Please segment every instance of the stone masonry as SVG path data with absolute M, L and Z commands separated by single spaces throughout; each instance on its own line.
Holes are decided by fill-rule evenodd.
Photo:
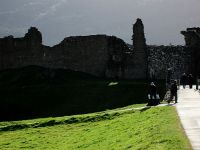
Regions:
M 98 77 L 122 79 L 145 79 L 150 78 L 161 79 L 165 79 L 166 75 L 166 70 L 169 66 L 173 68 L 173 74 L 174 78 L 179 78 L 183 72 L 190 73 L 191 69 L 190 68 L 193 62 L 192 60 L 197 61 L 197 59 L 193 59 L 195 54 L 199 54 L 199 48 L 196 43 L 200 43 L 197 40 L 199 36 L 199 30 L 195 28 L 195 31 L 189 28 L 186 32 L 182 32 L 186 38 L 186 46 L 147 46 L 144 31 L 144 26 L 141 19 L 137 19 L 137 20 L 133 27 L 133 47 L 127 44 L 122 40 L 114 36 L 100 35 L 66 37 L 61 43 L 52 47 L 46 46 L 42 44 L 42 35 L 35 26 L 30 28 L 23 38 L 15 38 L 11 36 L 0 38 L 0 70 L 3 70 L 11 68 L 17 68 L 32 65 L 36 65 L 51 68 L 58 68 L 67 69 L 84 72 Z M 193 52 L 191 52 L 191 47 L 198 47 Z
M 148 58 L 148 67 L 149 77 L 153 79 L 165 79 L 166 77 L 168 67 L 169 68 L 171 68 L 173 73 L 172 76 L 172 78 L 177 79 L 179 79 L 184 72 L 188 74 L 190 73 L 189 63 L 190 65 L 191 63 L 191 59 L 190 61 L 191 55 L 191 54 L 188 48 L 184 46 L 148 46 L 149 55 Z
M 133 49 L 134 47 L 133 56 L 135 66 L 134 67 L 134 77 L 137 78 L 141 79 L 142 77 L 143 79 L 147 78 L 147 54 L 146 41 L 144 33 L 144 26 L 141 19 L 138 18 L 136 22 L 133 26 Z
M 76 71 L 80 71 L 101 77 L 114 77 L 123 78 L 123 71 L 124 51 L 127 51 L 129 49 L 125 43 L 120 39 L 113 36 L 99 35 L 84 36 L 70 37 L 64 39 L 60 44 L 50 47 L 42 45 L 42 36 L 40 32 L 35 28 L 31 27 L 26 35 L 22 38 L 14 38 L 11 36 L 0 39 L 0 70 L 11 68 L 16 68 L 31 65 L 36 65 L 51 68 L 57 68 L 70 69 Z
M 187 28 L 187 30 L 186 31 L 182 31 L 181 34 L 183 34 L 185 38 L 186 44 L 186 45 L 191 52 L 191 61 L 190 68 L 191 68 L 190 70 L 195 77 L 198 78 L 200 77 L 200 58 L 199 60 L 200 56 L 200 28 Z

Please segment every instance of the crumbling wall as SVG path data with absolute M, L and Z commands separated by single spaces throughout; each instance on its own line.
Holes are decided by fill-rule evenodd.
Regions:
M 3 38 L 0 39 L 0 64 L 0 70 L 11 68 L 15 68 L 30 65 L 38 65 L 41 61 L 42 53 L 43 49 L 42 42 L 42 37 L 41 33 L 36 29 L 37 28 L 31 27 L 25 37 L 21 38 L 15 38 L 12 36 L 10 36 Z
M 40 32 L 35 28 L 31 27 L 25 37 L 21 38 L 15 38 L 11 36 L 0 39 L 0 70 L 11 68 L 16 68 L 31 65 L 35 65 L 42 66 L 50 68 L 59 68 L 70 69 L 76 71 L 80 71 L 101 77 L 112 77 L 123 78 L 123 71 L 124 51 L 127 51 L 129 49 L 123 40 L 113 36 L 99 35 L 83 36 L 69 37 L 64 39 L 60 44 L 50 47 L 42 45 L 42 36 Z
M 190 63 L 191 73 L 197 78 L 199 78 L 200 76 L 200 58 L 199 60 L 200 56 L 200 29 L 199 27 L 196 27 L 192 28 L 187 28 L 187 30 L 186 31 L 182 31 L 181 34 L 183 34 L 185 38 L 185 41 L 186 45 L 191 52 L 191 65 Z
M 148 60 L 148 67 L 149 77 L 154 79 L 165 79 L 166 77 L 168 67 L 172 69 L 172 77 L 176 79 L 179 79 L 184 72 L 186 73 L 190 73 L 190 69 L 189 66 L 190 62 L 191 54 L 190 50 L 187 47 L 183 46 L 148 46 L 149 55 Z
M 100 35 L 91 35 L 93 36 L 89 36 L 69 37 L 64 39 L 61 43 L 57 45 L 52 48 L 52 51 L 55 57 L 52 58 L 55 66 L 53 67 L 62 67 L 73 70 L 78 71 L 86 72 L 97 76 L 104 77 L 122 77 L 123 73 L 120 72 L 120 68 L 124 58 L 123 54 L 126 49 L 129 49 L 126 45 L 122 40 L 112 36 Z
M 36 65 L 51 68 L 57 68 L 70 69 L 75 71 L 79 71 L 91 74 L 100 77 L 114 78 L 137 79 L 155 78 L 156 79 L 165 79 L 167 68 L 172 68 L 174 78 L 179 78 L 182 72 L 191 73 L 191 67 L 199 57 L 199 48 L 195 43 L 200 43 L 194 40 L 193 33 L 196 39 L 199 35 L 199 31 L 189 30 L 185 33 L 188 45 L 186 46 L 146 46 L 146 42 L 144 34 L 144 27 L 141 19 L 137 19 L 133 29 L 133 49 L 131 45 L 128 46 L 123 40 L 116 37 L 103 35 L 79 36 L 65 38 L 60 44 L 50 47 L 42 45 L 42 35 L 37 28 L 31 27 L 23 38 L 14 38 L 12 35 L 4 38 L 0 38 L 0 70 L 11 68 L 15 68 L 32 65 Z M 196 46 L 195 51 L 192 50 L 191 44 Z
M 144 26 L 141 19 L 138 18 L 136 22 L 133 26 L 133 54 L 134 52 L 133 59 L 134 63 L 131 63 L 134 67 L 131 72 L 132 72 L 132 76 L 134 76 L 134 78 L 141 79 L 146 79 L 147 77 L 147 71 L 148 66 L 147 61 L 147 56 L 146 41 L 144 33 Z M 128 70 L 131 69 L 130 67 Z M 133 61 L 131 60 L 130 60 L 131 62 Z
M 196 27 L 192 28 L 187 28 L 187 30 L 185 31 L 181 31 L 181 34 L 183 34 L 185 38 L 185 40 L 186 46 L 193 47 L 200 47 L 200 29 L 199 27 Z

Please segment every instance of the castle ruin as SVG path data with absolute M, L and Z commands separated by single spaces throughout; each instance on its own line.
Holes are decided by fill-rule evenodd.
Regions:
M 199 27 L 197 28 L 187 28 L 187 30 L 186 31 L 182 31 L 181 34 L 183 34 L 185 38 L 186 43 L 186 47 L 190 50 L 191 54 L 191 63 L 189 64 L 190 68 L 190 72 L 194 75 L 196 76 L 196 78 L 200 77 L 200 58 L 199 60 L 200 56 L 200 29 Z
M 17 68 L 32 65 L 36 65 L 45 67 L 50 68 L 60 68 L 83 72 L 91 74 L 100 77 L 117 77 L 121 78 L 123 76 L 123 72 L 124 52 L 128 50 L 127 44 L 120 39 L 113 36 L 99 35 L 83 36 L 69 37 L 64 39 L 60 44 L 50 47 L 42 45 L 42 35 L 35 27 L 31 27 L 26 35 L 22 38 L 13 38 L 13 36 L 10 36 L 0 39 L 0 70 L 11 68 Z
M 0 70 L 23 67 L 25 66 L 34 65 L 50 68 L 57 68 L 68 69 L 88 73 L 98 77 L 110 78 L 133 79 L 146 79 L 148 78 L 165 79 L 167 68 L 171 67 L 174 68 L 174 77 L 177 78 L 184 72 L 191 72 L 190 67 L 192 62 L 198 59 L 192 59 L 194 54 L 199 48 L 199 42 L 195 43 L 198 38 L 199 40 L 199 32 L 190 30 L 182 33 L 186 38 L 186 46 L 147 46 L 144 31 L 144 26 L 141 19 L 137 19 L 136 23 L 133 26 L 133 49 L 129 48 L 124 41 L 114 36 L 101 35 L 79 36 L 67 37 L 60 43 L 52 47 L 46 46 L 42 44 L 42 35 L 35 26 L 30 28 L 23 38 L 15 38 L 11 36 L 0 38 Z M 190 47 L 195 47 L 196 50 L 192 53 L 190 51 Z M 197 67 L 199 62 L 195 62 Z M 194 35 L 190 32 L 195 32 L 195 35 Z
M 135 78 L 141 78 L 146 79 L 148 75 L 147 73 L 148 73 L 147 61 L 146 60 L 148 59 L 147 55 L 146 38 L 145 40 L 144 30 L 144 26 L 141 19 L 137 19 L 136 23 L 133 26 L 133 38 L 132 36 L 133 42 L 133 47 L 134 49 L 133 54 L 135 66 L 134 67 L 135 72 L 134 74 Z

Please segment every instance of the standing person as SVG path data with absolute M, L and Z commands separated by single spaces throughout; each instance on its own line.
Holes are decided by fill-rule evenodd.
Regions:
M 171 91 L 170 100 L 169 99 L 168 104 L 172 101 L 175 96 L 175 102 L 176 104 L 178 99 L 177 92 L 177 83 L 175 79 L 172 85 L 171 84 L 170 93 Z
M 193 78 L 192 74 L 189 74 L 188 78 L 189 88 L 192 89 L 193 82 Z
M 149 100 L 147 106 L 151 106 L 156 105 L 156 97 L 157 89 L 155 84 L 153 83 L 155 82 L 151 82 L 150 86 L 149 87 L 148 94 L 148 98 Z
M 167 70 L 166 83 L 166 89 L 168 90 L 170 87 L 171 78 L 172 74 L 172 68 L 168 68 Z
M 187 76 L 184 72 L 181 78 L 181 82 L 183 86 L 184 90 L 187 83 Z

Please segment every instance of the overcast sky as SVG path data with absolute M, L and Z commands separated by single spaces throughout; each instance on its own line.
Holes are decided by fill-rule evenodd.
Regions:
M 30 26 L 35 26 L 42 32 L 43 38 L 43 43 L 51 46 L 57 44 L 62 41 L 64 37 L 80 35 L 101 34 L 114 35 L 123 39 L 126 43 L 131 43 L 132 29 L 132 25 L 138 17 L 143 20 L 147 42 L 147 44 L 168 45 L 168 44 L 183 45 L 184 43 L 184 39 L 180 32 L 188 27 L 200 26 L 200 0 L 0 0 L 0 38 L 11 34 L 17 37 L 22 37 L 27 31 Z

